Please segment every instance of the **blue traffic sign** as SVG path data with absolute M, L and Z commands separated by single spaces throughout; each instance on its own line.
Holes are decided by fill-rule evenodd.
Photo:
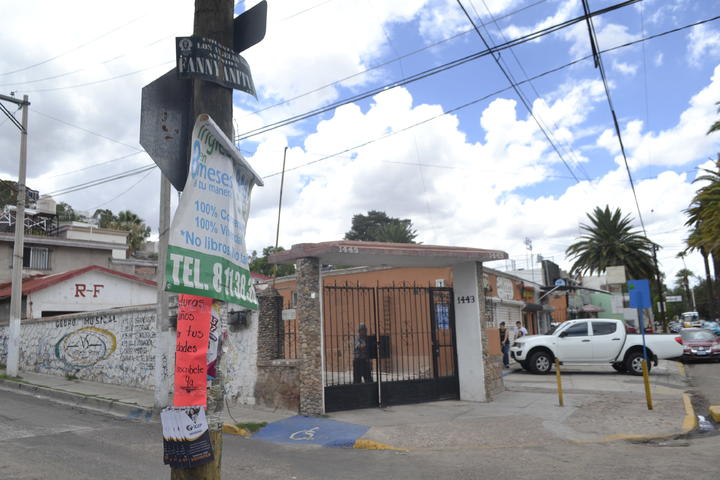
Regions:
M 639 309 L 652 308 L 652 302 L 650 292 L 649 280 L 645 279 L 641 279 L 639 280 L 630 280 L 627 282 L 627 286 L 629 294 L 629 299 L 630 307 Z

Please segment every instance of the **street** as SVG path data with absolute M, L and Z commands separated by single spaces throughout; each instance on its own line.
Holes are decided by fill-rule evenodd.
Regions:
M 381 478 L 406 479 L 480 479 L 550 478 L 576 480 L 579 476 L 595 479 L 710 479 L 716 475 L 720 435 L 691 436 L 685 439 L 645 442 L 614 442 L 595 444 L 576 443 L 557 439 L 533 446 L 523 445 L 492 448 L 471 447 L 439 450 L 379 451 L 277 445 L 226 434 L 224 441 L 223 476 L 230 479 L 354 479 Z M 124 479 L 169 479 L 169 469 L 161 463 L 162 443 L 159 424 L 135 422 L 76 409 L 30 396 L 0 390 L 1 414 L 3 428 L 0 432 L 0 476 L 4 479 L 43 479 L 66 480 L 107 478 Z M 690 372 L 702 372 L 694 380 L 698 389 L 704 389 L 717 365 L 690 366 Z

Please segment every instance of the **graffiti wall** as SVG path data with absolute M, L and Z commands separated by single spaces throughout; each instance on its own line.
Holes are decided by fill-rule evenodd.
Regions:
M 81 379 L 150 389 L 154 387 L 155 343 L 155 325 L 156 311 L 154 307 L 143 306 L 59 316 L 46 319 L 34 319 L 22 322 L 20 361 L 21 370 L 63 376 L 72 374 Z M 226 393 L 230 401 L 254 405 L 254 390 L 257 373 L 256 368 L 257 350 L 257 312 L 253 312 L 246 325 L 231 327 L 221 346 Z M 0 326 L 0 363 L 6 363 L 7 346 L 7 326 Z

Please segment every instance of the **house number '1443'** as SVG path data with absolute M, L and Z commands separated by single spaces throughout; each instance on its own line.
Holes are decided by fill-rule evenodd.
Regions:
M 471 303 L 475 303 L 475 296 L 458 296 L 457 298 L 457 302 L 458 304 Z

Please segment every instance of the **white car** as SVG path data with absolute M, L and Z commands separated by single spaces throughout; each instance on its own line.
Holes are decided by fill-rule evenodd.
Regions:
M 545 335 L 537 335 L 522 337 L 513 342 L 510 349 L 511 357 L 519 362 L 523 368 L 533 373 L 542 374 L 549 373 L 556 358 L 563 364 L 610 364 L 619 372 L 628 372 L 635 375 L 642 375 L 643 346 L 641 334 L 628 334 L 623 322 L 619 320 L 599 318 L 571 320 L 561 323 Z M 645 334 L 649 371 L 653 362 L 657 365 L 658 359 L 679 358 L 683 353 L 682 337 L 675 335 Z

